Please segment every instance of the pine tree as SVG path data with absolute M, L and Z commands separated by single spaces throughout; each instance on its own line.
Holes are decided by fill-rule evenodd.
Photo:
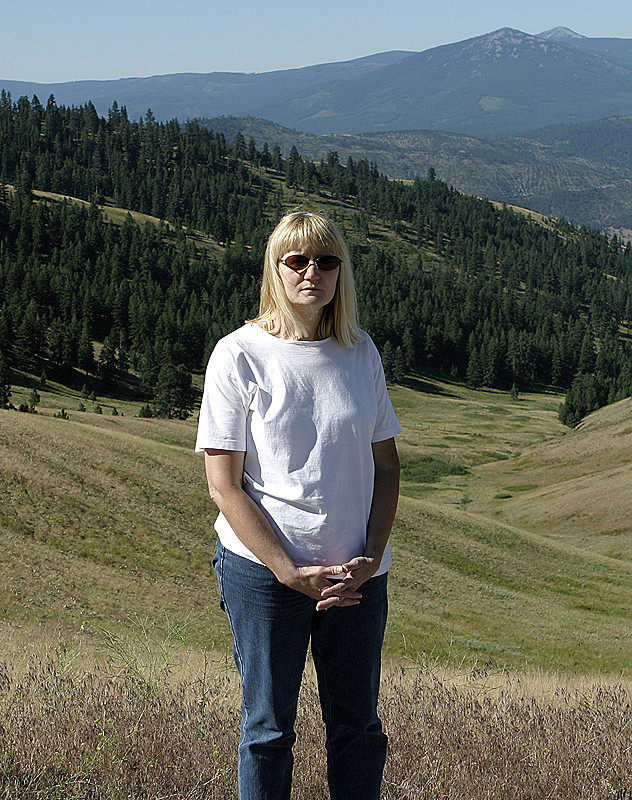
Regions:
M 65 327 L 63 323 L 59 318 L 55 318 L 50 325 L 47 336 L 48 340 L 48 350 L 50 359 L 57 364 L 61 366 L 64 362 Z
M 283 168 L 282 161 L 281 150 L 279 144 L 275 142 L 273 149 L 271 159 L 271 165 L 274 170 L 278 172 L 281 172 Z
M 169 363 L 162 366 L 159 373 L 154 391 L 154 414 L 161 417 L 185 419 L 189 416 L 193 408 L 192 376 L 183 365 L 176 365 Z
M 584 373 L 588 373 L 593 371 L 595 367 L 595 363 L 596 355 L 594 345 L 594 339 L 592 334 L 587 327 L 583 338 L 579 358 L 578 371 Z
M 92 340 L 87 325 L 84 324 L 78 344 L 78 353 L 77 364 L 79 368 L 83 370 L 86 374 L 94 372 L 94 350 Z
M 41 402 L 41 398 L 39 394 L 35 388 L 32 388 L 29 395 L 29 409 L 31 413 L 36 413 L 36 406 Z
M 395 360 L 392 343 L 388 339 L 382 348 L 381 357 L 386 380 L 390 382 L 394 380 L 394 360 Z
M 479 354 L 477 348 L 472 348 L 466 372 L 466 383 L 471 388 L 479 388 L 483 383 L 483 371 Z
M 19 367 L 25 369 L 33 368 L 37 362 L 44 354 L 44 347 L 45 337 L 44 326 L 36 301 L 30 300 L 18 329 L 15 342 L 15 352 Z
M 99 373 L 105 380 L 109 380 L 116 374 L 118 366 L 117 343 L 117 337 L 115 333 L 110 333 L 105 339 L 99 357 Z
M 11 351 L 13 340 L 13 336 L 11 316 L 7 307 L 5 306 L 0 314 L 0 352 L 6 353 L 8 355 Z
M 599 389 L 594 375 L 579 373 L 575 377 L 567 393 L 565 403 L 560 406 L 559 415 L 561 421 L 570 427 L 574 427 L 582 418 L 600 406 Z
M 405 379 L 406 369 L 405 359 L 403 353 L 402 348 L 399 344 L 395 349 L 393 358 L 392 377 L 393 382 L 400 383 Z

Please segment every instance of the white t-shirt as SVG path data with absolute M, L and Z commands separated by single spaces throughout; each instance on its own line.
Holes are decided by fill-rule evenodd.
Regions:
M 379 353 L 368 335 L 349 349 L 330 339 L 319 341 L 291 341 L 275 337 L 251 322 L 220 340 L 208 361 L 195 452 L 203 452 L 206 448 L 245 451 L 244 488 L 264 512 L 289 555 L 298 566 L 339 564 L 364 553 L 367 523 L 372 501 L 374 470 L 371 444 L 394 437 L 401 430 L 388 395 Z M 234 533 L 225 517 L 220 513 L 214 526 L 224 547 L 253 561 L 261 563 Z M 376 575 L 389 570 L 390 550 L 388 546 Z

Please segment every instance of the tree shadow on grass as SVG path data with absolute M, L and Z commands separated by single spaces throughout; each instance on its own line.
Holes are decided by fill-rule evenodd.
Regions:
M 433 383 L 424 380 L 418 376 L 414 375 L 408 375 L 401 383 L 401 385 L 418 392 L 422 392 L 427 394 L 438 395 L 446 397 L 457 397 L 457 395 L 450 392 L 446 392 L 443 388 Z

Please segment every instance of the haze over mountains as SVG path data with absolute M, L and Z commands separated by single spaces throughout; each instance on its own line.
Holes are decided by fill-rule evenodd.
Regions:
M 150 107 L 158 120 L 230 115 L 255 116 L 309 133 L 351 133 L 416 129 L 438 130 L 489 138 L 517 133 L 554 124 L 588 121 L 610 116 L 632 114 L 632 40 L 587 38 L 561 27 L 535 36 L 508 27 L 479 37 L 414 53 L 395 51 L 339 63 L 318 65 L 301 69 L 252 74 L 236 73 L 184 74 L 105 81 L 39 84 L 0 80 L 0 86 L 15 96 L 36 94 L 44 102 L 51 92 L 59 103 L 78 104 L 91 100 L 99 113 L 105 114 L 114 101 L 125 105 L 131 118 L 136 119 Z
M 632 65 L 623 58 L 612 61 L 603 54 L 586 50 L 576 43 L 584 41 L 560 32 L 544 38 L 505 28 L 490 34 L 415 54 L 371 73 L 315 91 L 304 91 L 276 103 L 263 105 L 253 111 L 255 115 L 312 133 L 355 132 L 419 129 L 439 130 L 489 138 L 516 133 L 552 124 L 586 121 L 608 116 L 632 113 Z M 632 57 L 632 41 L 619 49 Z
M 342 157 L 367 158 L 392 178 L 411 178 L 433 166 L 438 176 L 459 190 L 519 205 L 628 237 L 632 236 L 632 149 L 630 142 L 632 107 L 632 39 L 590 38 L 561 27 L 534 36 L 509 28 L 417 53 L 394 51 L 342 62 L 267 73 L 180 74 L 118 80 L 44 84 L 0 80 L 0 85 L 14 97 L 37 95 L 43 104 L 52 93 L 58 104 L 79 105 L 91 100 L 100 114 L 106 115 L 114 102 L 125 106 L 131 119 L 141 118 L 150 107 L 157 120 L 201 118 L 230 137 L 239 129 L 259 144 L 279 142 L 286 155 L 294 144 L 305 158 L 319 158 L 335 148 Z

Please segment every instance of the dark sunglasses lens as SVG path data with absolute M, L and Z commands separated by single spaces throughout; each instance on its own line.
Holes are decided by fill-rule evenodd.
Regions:
M 340 265 L 341 261 L 338 257 L 334 256 L 325 256 L 316 260 L 316 263 L 319 269 L 326 271 L 330 271 L 336 269 Z
M 289 255 L 283 262 L 290 268 L 296 270 L 303 270 L 311 262 L 306 256 L 300 255 Z M 335 269 L 341 264 L 341 260 L 335 256 L 324 256 L 316 259 L 315 263 L 319 269 L 325 271 L 330 271 Z
M 309 260 L 306 256 L 298 255 L 292 255 L 287 257 L 284 261 L 285 264 L 292 269 L 300 270 L 304 268 L 309 264 Z

